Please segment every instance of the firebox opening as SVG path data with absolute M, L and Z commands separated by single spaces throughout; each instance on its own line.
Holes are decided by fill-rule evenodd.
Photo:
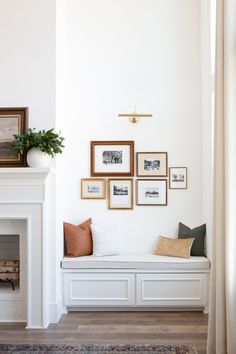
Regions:
M 11 235 L 0 235 L 0 291 L 15 291 L 19 289 L 20 285 L 20 254 L 19 239 L 19 235 Z

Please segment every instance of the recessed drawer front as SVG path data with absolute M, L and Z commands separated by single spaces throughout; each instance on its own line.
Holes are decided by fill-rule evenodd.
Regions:
M 114 306 L 118 305 L 121 306 L 133 306 L 136 302 L 134 297 L 135 293 L 134 289 L 135 283 L 135 278 L 134 274 L 107 274 L 97 273 L 93 274 L 87 273 L 69 273 L 64 275 L 64 287 L 65 291 L 64 296 L 64 304 L 67 306 Z
M 137 305 L 140 306 L 169 306 L 167 305 L 176 306 L 205 306 L 207 303 L 207 291 L 208 283 L 207 285 L 208 274 L 176 274 L 137 274 Z

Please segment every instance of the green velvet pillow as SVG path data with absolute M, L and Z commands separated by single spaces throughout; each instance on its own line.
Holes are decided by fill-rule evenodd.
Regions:
M 191 251 L 191 256 L 206 256 L 205 251 L 205 242 L 206 228 L 206 224 L 204 224 L 193 229 L 192 229 L 180 222 L 179 223 L 178 239 L 183 239 L 191 237 L 194 237 L 195 239 L 192 246 Z

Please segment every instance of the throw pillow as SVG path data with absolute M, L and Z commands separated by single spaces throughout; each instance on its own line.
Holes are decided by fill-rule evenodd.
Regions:
M 193 229 L 192 229 L 185 225 L 180 222 L 179 225 L 178 237 L 179 239 L 183 239 L 191 237 L 195 237 L 191 251 L 191 255 L 194 256 L 206 256 L 205 251 L 205 242 L 206 228 L 206 224 L 204 224 Z
M 157 246 L 156 253 L 157 255 L 170 256 L 185 258 L 190 258 L 190 253 L 194 238 L 182 239 L 184 240 L 176 239 L 172 239 L 167 237 L 159 236 L 159 241 Z
M 117 226 L 118 225 L 114 224 L 110 226 L 104 227 L 93 224 L 91 226 L 93 242 L 93 255 L 98 256 L 116 255 L 119 254 L 120 246 L 120 238 L 117 230 Z
M 64 233 L 66 256 L 76 257 L 90 255 L 92 254 L 92 240 L 91 227 L 90 227 L 92 222 L 91 218 L 81 224 L 77 226 L 66 222 L 64 222 Z

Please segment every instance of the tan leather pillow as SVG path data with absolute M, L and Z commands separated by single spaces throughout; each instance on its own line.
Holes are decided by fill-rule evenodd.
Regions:
M 167 237 L 159 236 L 159 241 L 157 246 L 156 253 L 157 255 L 170 256 L 185 258 L 190 258 L 190 253 L 194 238 L 178 239 L 172 239 Z
M 83 223 L 77 226 L 66 222 L 64 222 L 64 232 L 65 246 L 66 256 L 77 257 L 82 256 L 91 255 L 93 251 L 92 240 L 91 228 L 90 228 L 92 221 L 91 217 Z

